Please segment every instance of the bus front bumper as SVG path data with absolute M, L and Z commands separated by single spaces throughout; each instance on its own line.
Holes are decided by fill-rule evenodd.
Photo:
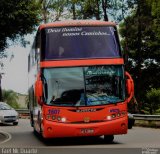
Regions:
M 96 136 L 107 135 L 111 135 L 126 134 L 128 129 L 128 125 L 127 120 L 129 120 L 125 117 L 117 119 L 114 120 L 96 123 L 86 123 L 80 124 L 62 123 L 54 122 L 45 120 L 42 126 L 42 134 L 44 138 L 50 138 L 65 137 L 69 137 L 88 136 Z

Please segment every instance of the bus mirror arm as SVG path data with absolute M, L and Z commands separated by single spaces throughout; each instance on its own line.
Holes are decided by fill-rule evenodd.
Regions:
M 38 74 L 37 79 L 35 83 L 35 94 L 37 101 L 39 105 L 43 105 L 42 97 L 43 95 L 43 85 L 42 81 L 40 77 L 40 74 Z
M 134 95 L 134 84 L 133 80 L 131 76 L 128 72 L 125 72 L 126 80 L 126 88 L 128 96 L 127 100 L 128 104 Z

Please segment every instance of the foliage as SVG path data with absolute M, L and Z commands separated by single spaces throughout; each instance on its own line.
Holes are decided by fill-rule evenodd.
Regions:
M 112 9 L 116 6 L 116 1 L 114 0 L 107 0 L 109 1 L 103 0 L 80 0 L 82 1 L 78 0 L 69 0 L 69 3 L 70 1 L 72 7 L 71 7 L 70 11 L 73 12 L 73 19 L 94 19 L 98 20 L 102 19 L 106 21 L 110 20 L 109 19 L 108 12 L 111 16 L 112 14 L 108 11 Z
M 122 5 L 126 15 L 126 10 L 131 7 L 131 2 L 126 3 L 125 0 L 118 0 L 120 1 L 114 0 L 53 0 L 38 0 L 40 1 L 42 12 L 41 10 L 42 19 L 44 23 L 66 19 L 75 19 L 73 20 L 80 19 L 90 19 L 103 20 L 108 21 L 110 17 L 110 19 L 118 21 L 122 20 L 122 14 L 120 17 L 120 10 L 122 10 Z
M 148 108 L 150 114 L 154 114 L 158 112 L 159 112 L 160 108 L 160 88 L 158 89 L 152 88 L 151 90 L 147 92 L 146 96 L 147 100 L 147 104 L 146 105 Z
M 126 17 L 124 21 L 120 24 L 120 31 L 122 39 L 121 43 L 123 47 L 123 49 L 128 50 L 124 53 L 128 53 L 130 60 L 126 68 L 131 72 L 135 82 L 135 95 L 138 102 L 141 106 L 139 106 L 143 109 L 149 106 L 145 106 L 145 101 L 146 92 L 150 90 L 152 88 L 159 88 L 160 82 L 159 77 L 160 79 L 160 48 L 159 44 L 160 36 L 159 34 L 160 28 L 157 24 L 155 29 L 155 22 L 157 23 L 159 21 L 159 17 L 158 12 L 154 13 L 156 9 L 152 7 L 157 3 L 159 3 L 159 1 L 151 0 L 143 0 L 141 1 L 135 1 L 134 9 L 133 10 L 131 15 Z M 156 4 L 156 8 L 158 5 L 159 7 L 158 11 L 160 9 L 160 5 Z
M 3 90 L 2 93 L 2 95 L 3 101 L 10 105 L 12 107 L 16 109 L 20 108 L 19 107 L 19 104 L 17 102 L 18 97 L 16 92 L 15 92 L 11 90 L 5 91 L 7 90 Z
M 0 5 L 0 48 L 0 53 L 3 54 L 3 52 L 8 46 L 8 39 L 13 40 L 11 41 L 16 41 L 17 39 L 21 41 L 24 46 L 26 43 L 23 38 L 21 40 L 20 38 L 25 35 L 32 32 L 33 31 L 35 26 L 39 23 L 40 19 L 39 12 L 39 2 L 38 4 L 36 0 L 17 0 L 13 1 L 7 0 L 1 0 Z
M 67 18 L 67 14 L 65 13 L 69 12 L 67 10 L 67 0 L 53 0 L 55 1 L 51 0 L 39 0 L 39 3 L 41 7 L 41 9 L 40 13 L 42 21 L 45 23 L 51 22 L 58 21 L 63 18 L 65 19 Z

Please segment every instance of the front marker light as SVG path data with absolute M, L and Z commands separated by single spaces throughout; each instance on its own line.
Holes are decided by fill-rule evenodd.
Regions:
M 56 120 L 56 116 L 53 115 L 52 118 L 52 120 Z
M 116 116 L 116 114 L 112 114 L 112 118 L 115 118 Z
M 49 114 L 48 116 L 47 114 L 46 119 L 49 120 L 51 116 Z
M 61 117 L 59 115 L 57 118 L 58 121 L 61 121 Z

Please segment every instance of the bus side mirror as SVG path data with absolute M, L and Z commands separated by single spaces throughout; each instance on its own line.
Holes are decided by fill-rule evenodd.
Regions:
M 43 105 L 42 99 L 43 93 L 43 84 L 39 76 L 38 76 L 37 80 L 35 84 L 35 95 L 37 99 L 39 105 Z
M 129 97 L 127 98 L 127 102 L 131 102 L 130 101 L 134 95 L 134 84 L 133 80 L 131 76 L 128 72 L 125 72 L 125 76 L 127 77 L 126 82 L 126 87 L 127 93 Z

